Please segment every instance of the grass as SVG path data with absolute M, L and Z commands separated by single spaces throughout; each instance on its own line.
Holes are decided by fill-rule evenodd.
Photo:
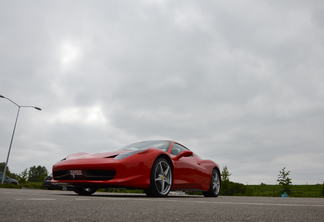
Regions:
M 316 185 L 291 185 L 291 192 L 289 196 L 292 197 L 323 197 L 323 185 L 318 184 Z M 242 195 L 251 196 L 263 196 L 276 197 L 280 196 L 281 192 L 281 187 L 278 185 L 246 185 L 247 190 L 245 194 Z
M 292 195 L 295 197 L 322 197 L 324 196 L 323 189 L 323 185 L 317 184 L 319 185 L 293 185 L 292 188 Z
M 281 187 L 277 185 L 246 185 L 247 190 L 246 191 L 246 195 L 249 196 L 263 196 L 276 197 L 280 196 L 281 191 Z
M 43 188 L 43 183 L 41 182 L 28 182 L 30 183 L 18 184 L 20 185 L 10 184 L 0 184 L 0 188 L 9 188 L 20 189 L 24 188 L 37 189 L 48 189 L 44 187 Z
M 21 185 L 9 184 L 0 184 L 0 188 L 9 188 L 20 189 L 23 187 Z
M 22 184 L 23 189 L 24 188 L 35 189 L 47 189 L 47 188 L 43 186 L 43 182 L 27 182 L 29 183 Z

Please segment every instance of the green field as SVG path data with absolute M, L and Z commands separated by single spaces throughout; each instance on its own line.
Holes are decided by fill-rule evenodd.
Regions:
M 266 196 L 275 197 L 280 196 L 281 192 L 281 187 L 278 185 L 245 185 L 246 187 L 246 192 L 241 195 L 254 196 Z M 323 197 L 323 185 L 317 184 L 319 185 L 291 185 L 291 194 L 288 196 L 295 197 Z
M 280 197 L 282 192 L 282 187 L 278 185 L 268 185 L 264 184 L 258 185 L 245 185 L 240 183 L 230 182 L 222 183 L 222 186 L 220 195 L 225 196 L 259 196 L 276 197 Z M 315 185 L 290 185 L 291 192 L 288 197 L 324 197 L 324 185 L 319 184 Z M 189 194 L 194 194 L 198 195 L 202 192 L 186 192 Z

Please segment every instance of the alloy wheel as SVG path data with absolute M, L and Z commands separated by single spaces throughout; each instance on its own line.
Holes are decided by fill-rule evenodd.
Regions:
M 219 177 L 218 172 L 216 169 L 213 174 L 213 177 L 212 188 L 215 194 L 218 195 L 220 190 L 220 186 L 221 186 Z
M 156 168 L 155 166 L 154 178 L 155 186 L 157 190 L 160 195 L 166 195 L 170 191 L 172 183 L 172 171 L 170 166 L 168 162 L 164 160 L 162 160 L 158 162 Z

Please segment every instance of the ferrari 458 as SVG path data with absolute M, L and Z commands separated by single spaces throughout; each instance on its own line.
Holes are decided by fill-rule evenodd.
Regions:
M 221 186 L 221 180 L 219 168 L 217 164 L 210 160 L 204 160 L 184 146 L 179 143 L 173 141 L 159 140 L 133 143 L 115 152 L 88 154 L 90 153 L 81 153 L 71 154 L 57 163 L 53 167 L 53 183 L 72 186 L 74 191 L 80 195 L 92 195 L 98 188 L 117 187 L 143 189 L 148 196 L 153 196 L 162 197 L 167 196 L 170 190 L 185 190 L 202 191 L 205 197 L 218 197 Z

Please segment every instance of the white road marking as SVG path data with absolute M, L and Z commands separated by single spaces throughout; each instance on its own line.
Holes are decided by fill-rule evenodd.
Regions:
M 164 202 L 171 202 L 188 203 L 193 204 L 191 203 L 210 204 L 218 204 L 237 205 L 245 205 L 264 206 L 278 206 L 297 207 L 324 207 L 324 204 L 303 204 L 283 203 L 266 203 L 246 202 L 224 202 L 216 201 L 218 202 L 206 201 L 198 201 L 192 200 L 188 201 L 180 200 L 163 199 L 159 199 L 153 198 L 154 199 L 140 198 L 137 199 L 133 198 L 125 198 L 122 197 L 118 198 L 108 198 L 105 200 L 125 200 L 144 201 L 152 201 L 157 202 L 155 201 Z
M 75 200 L 82 201 L 92 200 L 89 198 L 75 198 Z
M 24 200 L 39 201 L 48 201 L 55 200 L 57 199 L 49 198 L 17 198 L 14 200 Z
M 41 200 L 45 201 L 50 200 L 57 200 L 53 198 L 30 198 L 27 200 Z

